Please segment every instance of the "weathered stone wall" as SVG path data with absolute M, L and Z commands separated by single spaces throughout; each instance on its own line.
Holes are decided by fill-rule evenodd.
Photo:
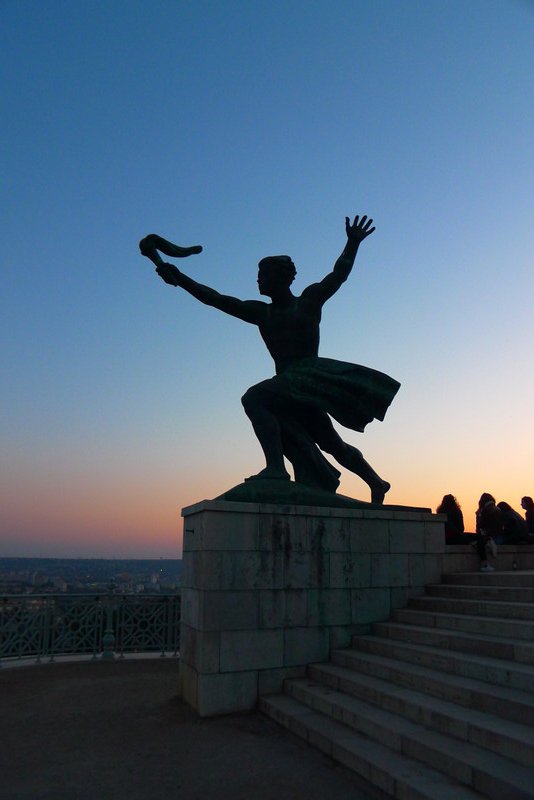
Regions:
M 410 596 L 423 592 L 425 584 L 439 581 L 443 566 L 444 536 L 443 517 L 426 512 L 393 509 L 355 510 L 299 506 L 285 507 L 221 501 L 206 501 L 184 509 L 184 539 L 180 678 L 181 696 L 204 716 L 255 708 L 258 694 L 280 691 L 283 678 L 303 673 L 307 663 L 328 660 L 330 649 L 349 645 L 352 634 L 367 629 L 371 622 L 388 618 L 392 609 L 404 606 Z

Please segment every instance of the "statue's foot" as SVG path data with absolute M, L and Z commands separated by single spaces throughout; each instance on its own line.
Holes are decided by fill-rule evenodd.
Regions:
M 281 470 L 273 469 L 275 468 L 266 467 L 258 473 L 249 477 L 245 479 L 245 481 L 265 479 L 274 480 L 283 480 L 288 481 L 290 480 L 290 476 L 285 469 Z
M 386 481 L 382 481 L 371 490 L 371 502 L 374 504 L 382 505 L 384 501 L 385 495 L 391 487 L 390 483 Z

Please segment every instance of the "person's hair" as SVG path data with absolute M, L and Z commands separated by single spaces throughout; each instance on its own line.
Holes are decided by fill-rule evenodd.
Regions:
M 496 503 L 495 499 L 491 494 L 487 493 L 483 493 L 480 498 L 479 501 L 479 508 L 482 508 L 486 503 L 491 502 Z
M 521 504 L 529 510 L 533 510 L 534 508 L 534 501 L 532 497 L 528 496 L 524 496 L 521 500 Z
M 282 272 L 290 279 L 290 284 L 296 276 L 296 269 L 294 263 L 290 257 L 286 255 L 275 256 L 265 257 L 260 260 L 258 264 L 259 269 L 273 268 Z
M 459 504 L 454 495 L 450 494 L 446 494 L 443 498 L 441 502 L 436 511 L 436 513 L 446 513 L 453 510 L 460 510 L 461 508 Z
M 512 507 L 505 501 L 499 501 L 501 502 L 497 503 L 497 507 L 505 511 L 513 511 Z

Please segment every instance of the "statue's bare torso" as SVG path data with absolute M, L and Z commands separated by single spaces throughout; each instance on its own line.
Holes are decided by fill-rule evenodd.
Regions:
M 287 303 L 265 304 L 259 325 L 260 333 L 276 365 L 276 372 L 280 373 L 290 364 L 300 359 L 318 355 L 319 341 L 320 336 L 319 327 L 321 316 L 321 306 L 305 296 L 298 297 L 292 296 Z

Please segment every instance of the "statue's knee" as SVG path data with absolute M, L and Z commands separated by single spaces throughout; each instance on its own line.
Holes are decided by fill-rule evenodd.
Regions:
M 249 415 L 262 410 L 269 406 L 268 399 L 265 392 L 257 385 L 255 385 L 247 390 L 241 399 L 242 404 L 246 413 Z
M 253 387 L 250 387 L 244 394 L 241 398 L 241 402 L 245 410 L 245 412 L 257 406 L 257 393 Z

